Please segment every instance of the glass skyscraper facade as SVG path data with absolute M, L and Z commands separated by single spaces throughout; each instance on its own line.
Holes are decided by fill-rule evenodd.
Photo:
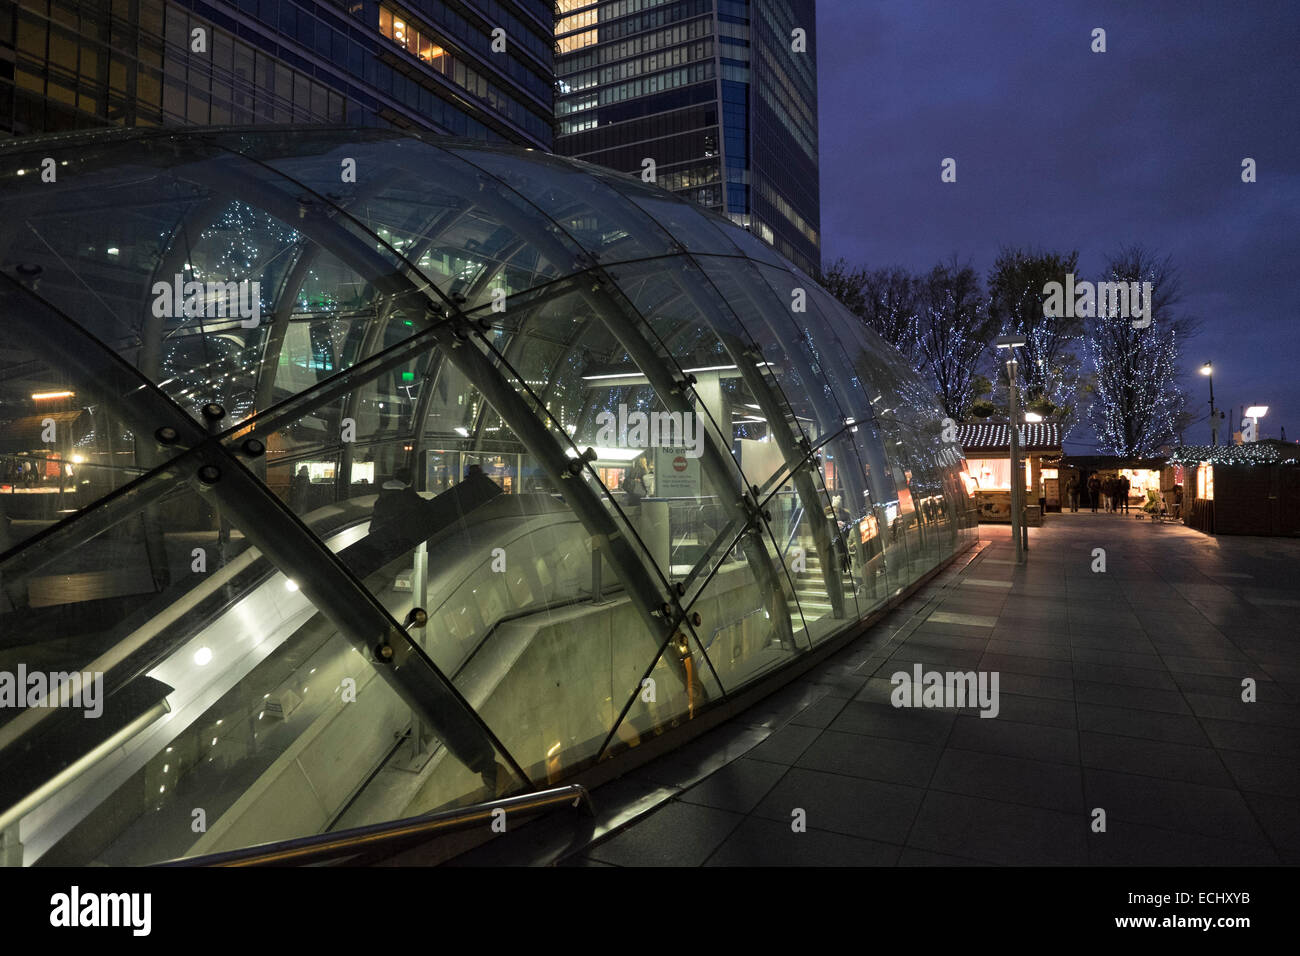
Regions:
M 11 864 L 141 864 L 346 829 L 534 790 L 640 757 L 642 744 L 770 690 L 845 641 L 976 539 L 955 445 L 944 439 L 941 408 L 903 359 L 788 260 L 727 219 L 634 178 L 531 150 L 406 131 L 275 127 L 99 130 L 0 141 L 0 304 L 0 858 Z
M 145 126 L 329 122 L 417 129 L 549 149 L 552 141 L 553 77 L 552 4 L 547 0 L 318 0 L 5 0 L 0 3 L 0 130 L 17 135 L 106 125 Z
M 817 76 L 814 0 L 559 0 L 557 22 L 556 153 L 640 175 L 652 159 L 657 184 L 727 216 L 767 242 L 806 271 L 820 266 L 820 198 L 818 184 Z

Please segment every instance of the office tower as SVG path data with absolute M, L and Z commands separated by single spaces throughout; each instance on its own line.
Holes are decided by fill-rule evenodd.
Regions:
M 815 12 L 814 0 L 619 0 L 597 3 L 584 0 L 559 0 L 557 22 L 556 152 L 622 171 L 646 175 L 651 160 L 656 183 L 730 217 L 808 271 L 820 260 Z
M 0 129 L 17 135 L 106 125 L 149 126 L 328 122 L 418 129 L 549 149 L 552 129 L 552 9 L 548 0 L 320 0 L 25 0 L 20 4 L 0 2 Z

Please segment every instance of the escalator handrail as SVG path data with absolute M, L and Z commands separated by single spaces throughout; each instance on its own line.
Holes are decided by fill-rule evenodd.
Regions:
M 281 865 L 299 865 L 384 850 L 393 851 L 401 844 L 470 829 L 494 818 L 498 809 L 505 814 L 530 812 L 567 803 L 576 806 L 583 803 L 588 815 L 594 815 L 594 809 L 588 789 L 578 783 L 429 814 L 200 856 L 179 859 L 156 864 L 165 867 L 231 867 Z

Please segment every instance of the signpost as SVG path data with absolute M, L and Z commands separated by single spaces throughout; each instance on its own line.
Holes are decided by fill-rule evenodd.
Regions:
M 654 498 L 699 498 L 701 489 L 701 479 L 700 458 L 687 457 L 687 447 L 655 447 L 654 452 Z

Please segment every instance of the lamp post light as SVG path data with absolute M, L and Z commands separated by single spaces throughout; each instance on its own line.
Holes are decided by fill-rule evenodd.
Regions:
M 1211 446 L 1217 446 L 1217 442 L 1219 422 L 1218 414 L 1215 408 L 1214 399 L 1212 374 L 1213 370 L 1212 363 L 1207 360 L 1202 366 L 1200 370 L 1201 374 L 1207 376 L 1209 380 L 1210 408 L 1210 422 L 1212 437 Z
M 1016 565 L 1024 563 L 1028 549 L 1027 530 L 1024 521 L 1024 492 L 1021 470 L 1018 424 L 1019 392 L 1017 376 L 1018 366 L 1015 356 L 1015 348 L 1024 346 L 1026 342 L 1022 336 L 1005 335 L 997 337 L 996 344 L 998 349 L 1006 348 L 1010 354 L 1006 364 L 1009 392 L 1009 413 L 1008 418 L 1011 488 L 1011 519 Z

